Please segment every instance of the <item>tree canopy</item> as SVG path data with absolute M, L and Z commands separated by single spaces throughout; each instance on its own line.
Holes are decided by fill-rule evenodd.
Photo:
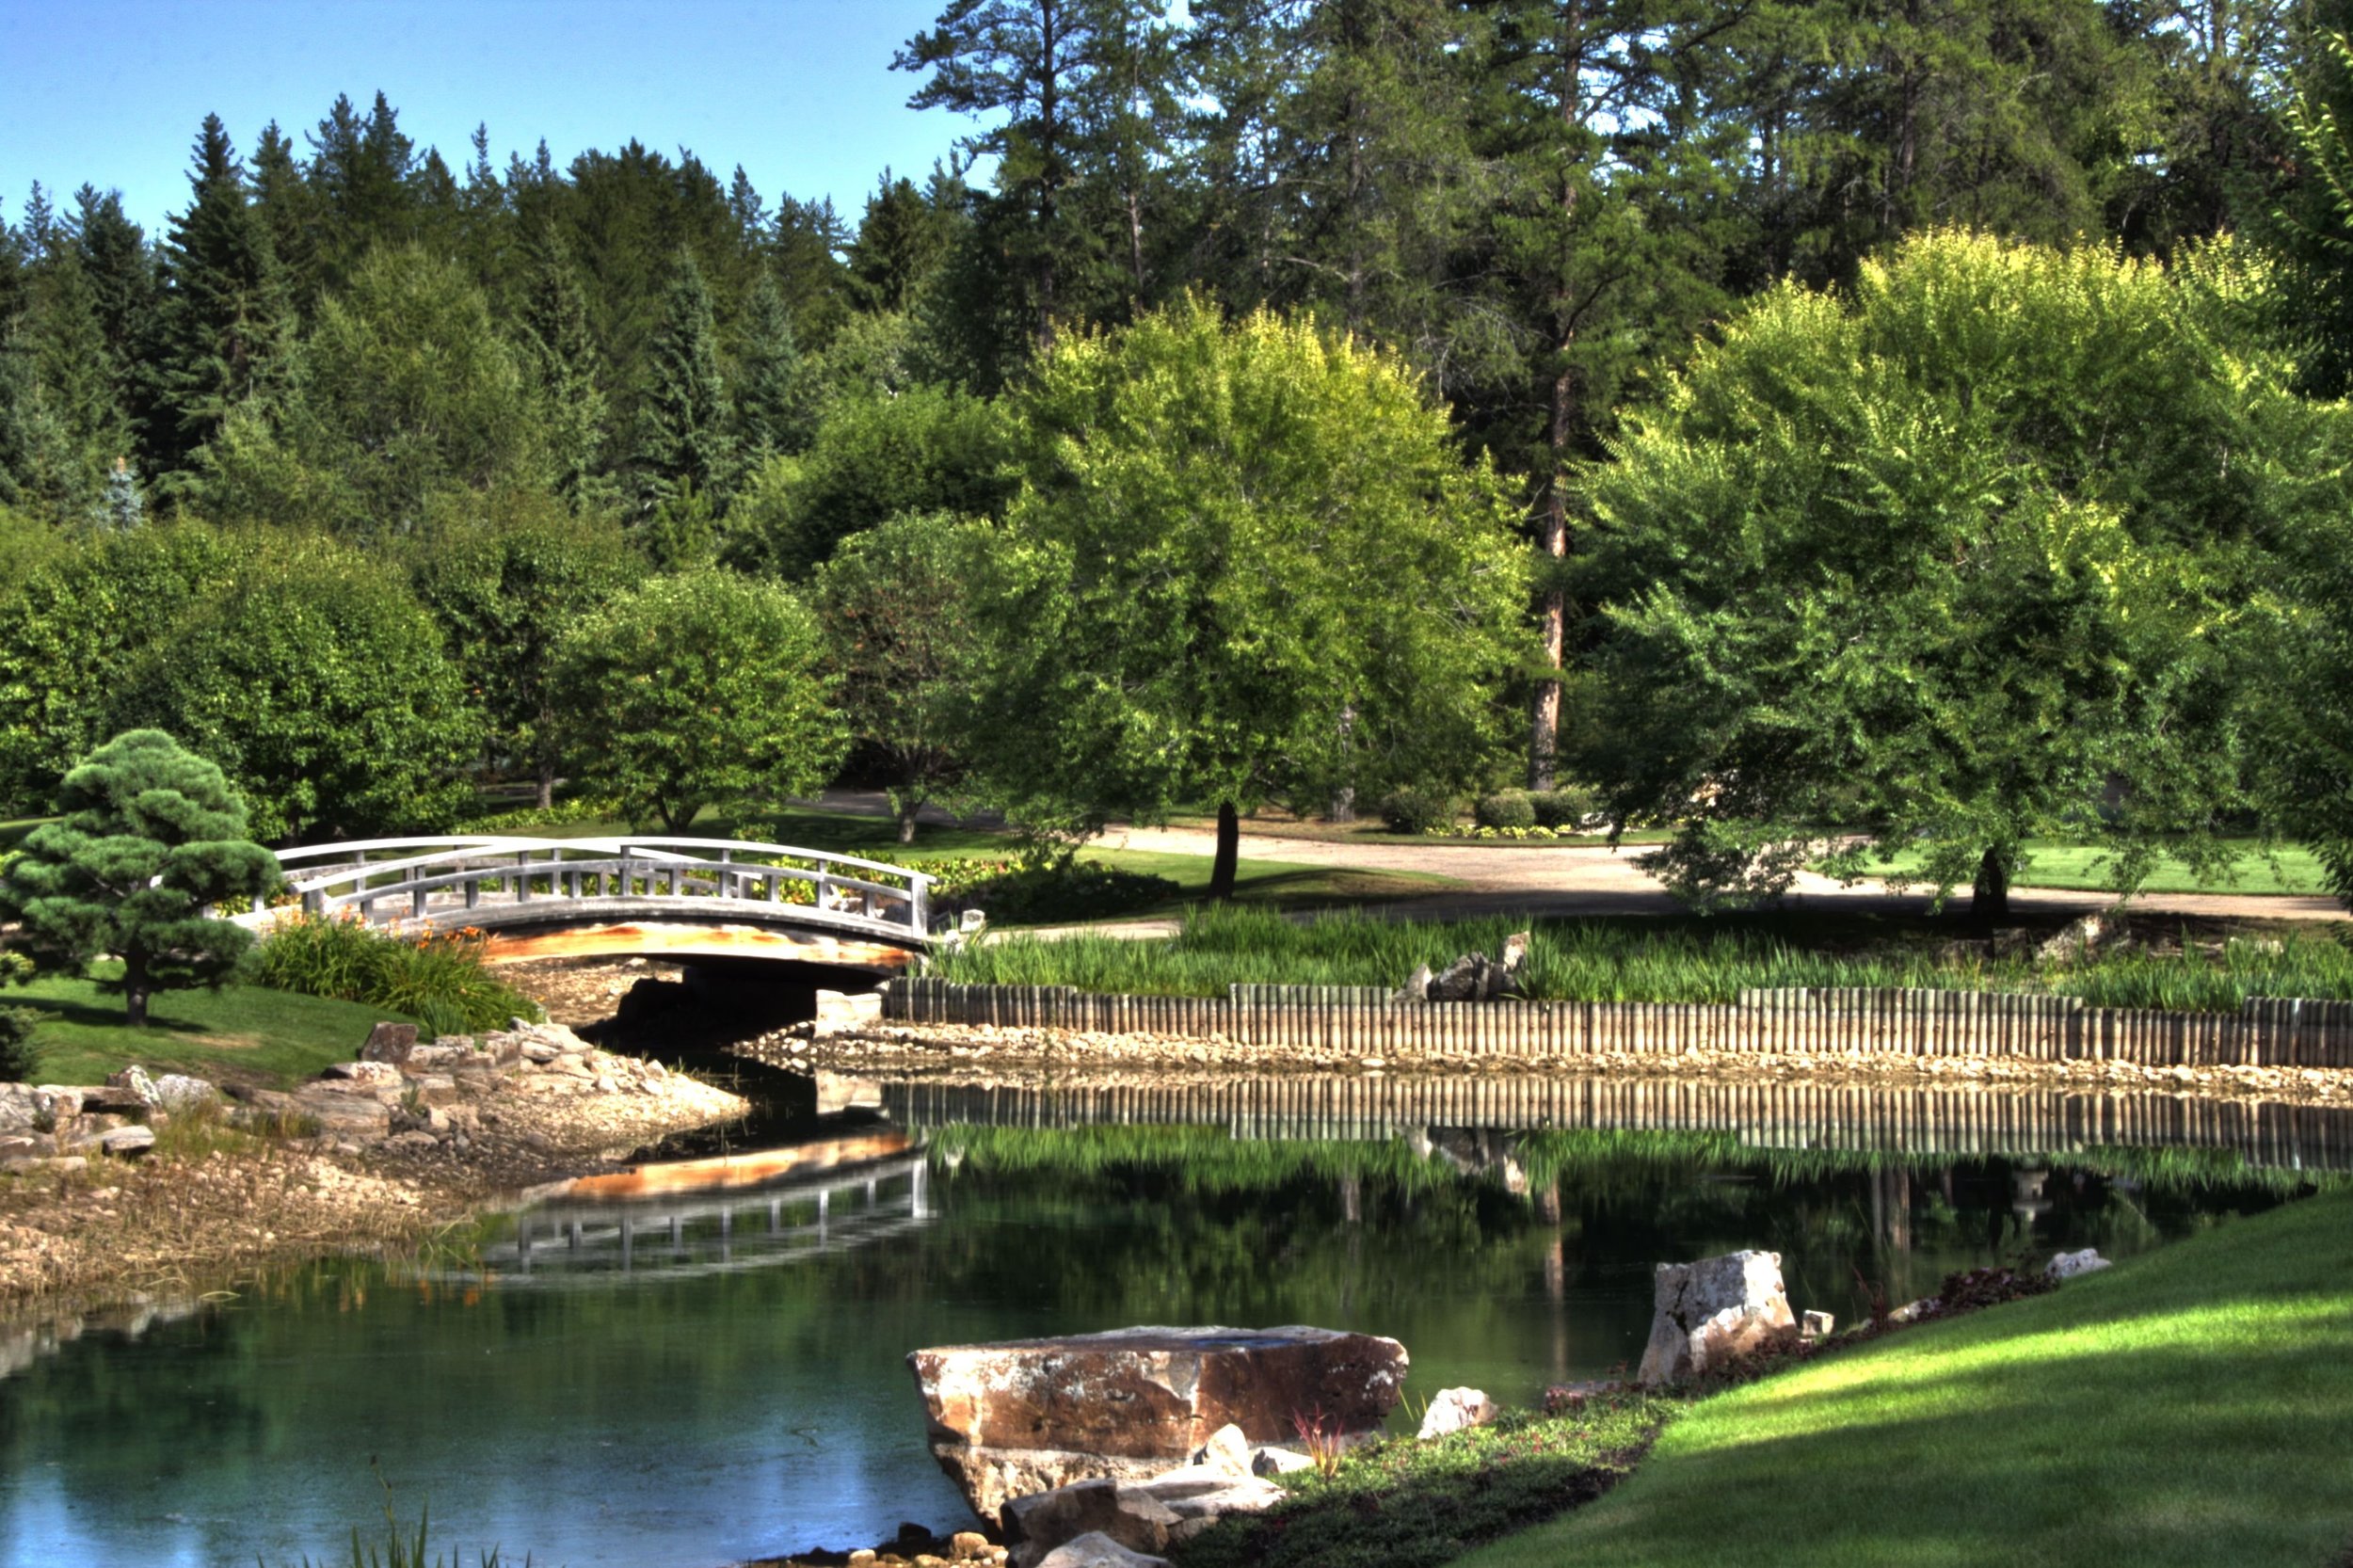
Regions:
M 1484 464 L 1464 460 L 1442 410 L 1400 360 L 1317 328 L 1260 312 L 1230 324 L 1207 301 L 1190 300 L 1118 332 L 1065 341 L 1014 402 L 1016 493 L 996 546 L 978 740 L 989 773 L 1028 813 L 1092 827 L 1115 812 L 1160 820 L 1181 803 L 1215 804 L 1226 827 L 1214 892 L 1231 891 L 1233 812 L 1273 799 L 1314 807 L 1340 791 L 1470 775 L 1484 748 L 1488 694 L 1512 665 L 1524 581 L 1504 488 Z
M 2226 245 L 2167 268 L 2089 248 L 2064 252 L 1946 232 L 1910 240 L 1836 296 L 1784 286 L 1741 313 L 1584 477 L 1597 541 L 1584 581 L 1603 613 L 1587 696 L 1583 756 L 1621 822 L 1659 817 L 1679 828 L 1661 863 L 1679 886 L 1709 897 L 1775 892 L 1832 827 L 1858 830 L 1870 847 L 1917 849 L 1937 889 L 1967 882 L 1997 912 L 2028 838 L 2057 833 L 2109 843 L 2119 887 L 2132 887 L 2158 849 L 2200 863 L 2230 811 L 2247 806 L 2239 676 L 2250 599 L 2264 586 L 2265 552 L 2300 520 L 2344 510 L 2345 414 L 2294 396 L 2295 363 L 2254 330 L 2268 285 L 2263 265 Z M 1835 864 L 1860 872 L 1865 844 L 1854 843 Z
M 848 738 L 824 666 L 823 638 L 815 616 L 787 589 L 722 572 L 706 570 L 657 578 L 623 592 L 568 629 L 556 651 L 552 678 L 574 725 L 568 738 L 574 776 L 584 787 L 616 802 L 633 824 L 684 833 L 705 807 L 776 803 L 822 788 L 840 760 Z

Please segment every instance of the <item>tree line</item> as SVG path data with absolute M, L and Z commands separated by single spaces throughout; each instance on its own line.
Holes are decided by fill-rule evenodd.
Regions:
M 1769 885 L 1825 823 L 1929 845 L 1933 880 L 1998 895 L 2027 835 L 2068 827 L 2116 838 L 2128 867 L 2260 821 L 2327 840 L 2314 803 L 2346 791 L 2322 741 L 2335 650 L 2337 404 L 2353 355 L 2342 4 L 2055 0 L 1194 0 L 1179 23 L 1150 0 L 956 0 L 897 54 L 916 104 L 968 113 L 975 129 L 921 181 L 886 169 L 856 220 L 634 143 L 571 160 L 418 150 L 383 96 L 240 148 L 216 118 L 195 138 L 187 205 L 152 237 L 92 186 L 0 225 L 0 542 L 16 612 L 0 630 L 0 799 L 28 812 L 111 724 L 161 724 L 229 766 L 281 837 L 446 822 L 486 767 L 552 784 L 649 682 L 720 679 L 725 638 L 668 632 L 744 616 L 815 680 L 764 741 L 755 713 L 720 704 L 693 749 L 772 770 L 858 742 L 907 801 L 976 776 L 1041 821 L 1270 800 L 1337 814 L 1392 784 L 1592 781 L 1616 816 L 1680 826 L 1666 870 L 1702 894 Z M 749 776 L 619 784 L 652 820 L 730 794 Z

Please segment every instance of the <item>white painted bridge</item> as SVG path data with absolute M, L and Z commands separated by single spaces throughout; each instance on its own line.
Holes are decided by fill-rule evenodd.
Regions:
M 673 837 L 554 839 L 502 835 L 389 839 L 303 847 L 277 852 L 288 887 L 280 898 L 240 918 L 261 928 L 291 912 L 353 920 L 408 936 L 468 930 L 482 935 L 492 962 L 548 957 L 646 955 L 682 958 L 751 958 L 885 971 L 900 971 L 929 946 L 930 875 L 920 871 L 809 848 L 753 840 Z

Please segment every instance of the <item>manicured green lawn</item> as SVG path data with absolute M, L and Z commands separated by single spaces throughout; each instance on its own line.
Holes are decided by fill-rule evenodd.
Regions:
M 2022 1564 L 2054 1568 L 2335 1568 L 2353 1547 L 2353 1192 L 2294 1203 L 2070 1284 L 2053 1294 L 1896 1336 L 1704 1401 L 1673 1424 L 1628 1482 L 1591 1507 L 1462 1558 L 1465 1568 L 1675 1568 L 1712 1560 L 1808 1568 L 1950 1568 Z
M 1425 873 L 1340 868 L 1244 858 L 1237 863 L 1236 897 L 1239 902 L 1286 908 L 1356 904 L 1439 892 L 1457 885 L 1451 878 Z M 1167 877 L 1179 885 L 1179 894 L 1163 906 L 1134 912 L 1138 915 L 1176 914 L 1207 894 L 1212 865 L 1211 857 L 1127 850 L 1089 850 L 1081 857 L 1121 870 Z
M 0 1005 L 30 1006 L 50 1016 L 35 1030 L 35 1045 L 41 1052 L 40 1080 L 57 1083 L 95 1083 L 130 1063 L 221 1080 L 274 1085 L 312 1075 L 331 1062 L 349 1060 L 378 1019 L 405 1020 L 404 1014 L 246 985 L 162 993 L 152 1000 L 150 1024 L 136 1030 L 124 1022 L 120 997 L 104 993 L 90 981 L 46 977 L 27 985 L 0 991 Z
M 2228 881 L 2201 881 L 2186 868 L 2172 862 L 2161 863 L 2139 889 L 2146 893 L 2325 894 L 2329 890 L 2318 860 L 2308 849 L 2291 844 L 2275 848 L 2277 866 L 2260 853 L 2254 840 L 2244 840 Z M 2111 890 L 2113 874 L 2105 851 L 2090 847 L 2038 841 L 2029 844 L 2030 864 L 2015 878 L 2019 888 L 2101 891 Z M 1908 853 L 1897 856 L 1892 865 L 1897 869 L 1917 868 L 1918 856 Z M 1872 874 L 1881 874 L 1885 864 L 1875 859 L 1868 868 Z

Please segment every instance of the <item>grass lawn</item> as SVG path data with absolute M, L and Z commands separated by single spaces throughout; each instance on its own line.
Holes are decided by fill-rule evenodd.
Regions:
M 2353 1192 L 2338 1192 L 2241 1221 L 2039 1297 L 1890 1337 L 1705 1400 L 1671 1426 L 1632 1479 L 1594 1505 L 1460 1559 L 1464 1568 L 1667 1568 L 1724 1560 L 1819 1568 L 1958 1568 L 2030 1563 L 2049 1568 L 2335 1568 L 2353 1546 Z
M 2254 840 L 2243 840 L 2229 881 L 2201 881 L 2186 868 L 2172 862 L 2160 863 L 2139 891 L 2153 893 L 2322 894 L 2329 891 L 2321 866 L 2310 850 L 2295 845 L 2277 846 L 2272 859 L 2261 855 Z M 2034 840 L 2027 845 L 2031 863 L 2017 875 L 2014 886 L 2026 888 L 2108 891 L 2113 888 L 2105 851 L 2097 848 Z M 1918 856 L 1908 853 L 1895 856 L 1894 869 L 1917 868 Z M 1883 864 L 1874 859 L 1868 869 L 1872 875 L 1882 874 Z
M 1350 905 L 1431 894 L 1457 886 L 1454 879 L 1428 873 L 1340 868 L 1244 858 L 1237 863 L 1236 901 L 1285 909 L 1332 905 Z M 1179 884 L 1180 894 L 1164 905 L 1135 911 L 1128 918 L 1176 914 L 1206 894 L 1212 867 L 1211 857 L 1125 850 L 1088 850 L 1080 857 L 1125 871 L 1166 877 Z
M 349 1060 L 378 1019 L 405 1019 L 403 1015 L 376 1008 L 249 986 L 164 992 L 152 999 L 150 1025 L 136 1030 L 123 1021 L 122 1001 L 88 980 L 47 977 L 0 993 L 0 1004 L 29 1006 L 49 1016 L 35 1030 L 42 1082 L 93 1084 L 133 1062 L 155 1070 L 180 1071 L 215 1080 L 278 1086 L 313 1074 L 331 1062 Z

